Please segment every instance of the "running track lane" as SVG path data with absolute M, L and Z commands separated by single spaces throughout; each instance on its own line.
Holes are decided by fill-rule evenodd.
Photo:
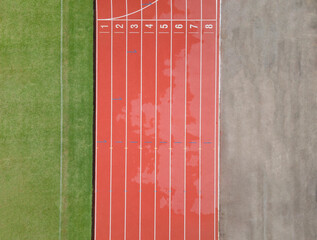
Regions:
M 144 0 L 97 0 L 96 9 L 97 14 L 96 35 L 96 140 L 95 179 L 95 207 L 94 238 L 98 240 L 111 239 L 159 239 L 218 239 L 218 145 L 219 37 L 219 0 L 161 0 L 157 2 Z

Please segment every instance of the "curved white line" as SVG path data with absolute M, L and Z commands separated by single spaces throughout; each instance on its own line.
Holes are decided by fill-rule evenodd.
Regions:
M 150 4 L 150 5 L 145 6 L 145 7 L 140 9 L 128 14 L 116 17 L 104 19 L 99 19 L 102 20 L 113 20 L 126 17 L 142 11 L 151 6 L 157 3 L 159 0 L 155 0 L 155 1 Z

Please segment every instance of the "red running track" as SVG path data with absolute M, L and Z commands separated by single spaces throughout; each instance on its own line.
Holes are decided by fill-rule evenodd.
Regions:
M 95 171 L 95 204 L 94 239 L 99 240 L 111 239 L 115 240 L 158 239 L 218 240 L 218 149 L 219 35 L 219 0 L 97 0 L 96 7 L 96 77 L 96 148 Z

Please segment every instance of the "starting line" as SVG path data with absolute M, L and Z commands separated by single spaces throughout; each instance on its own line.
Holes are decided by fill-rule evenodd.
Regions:
M 219 0 L 159 0 L 154 1 L 142 0 L 96 0 L 96 101 L 95 198 L 94 239 L 99 240 L 111 239 L 115 240 L 160 239 L 218 240 L 218 148 L 219 72 Z

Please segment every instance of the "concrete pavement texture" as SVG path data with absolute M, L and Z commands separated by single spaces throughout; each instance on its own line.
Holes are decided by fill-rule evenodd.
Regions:
M 317 234 L 317 0 L 259 0 L 222 0 L 221 18 L 221 88 L 220 125 L 220 240 L 317 240 Z

